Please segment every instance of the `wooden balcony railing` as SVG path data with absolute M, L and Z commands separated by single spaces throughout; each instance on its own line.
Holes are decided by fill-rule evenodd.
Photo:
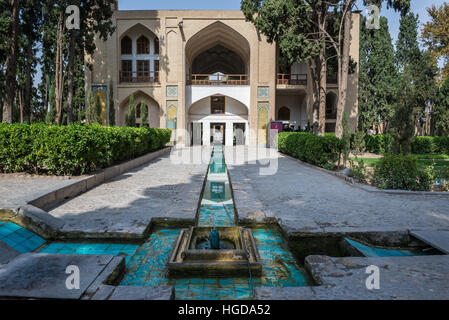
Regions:
M 211 75 L 207 74 L 192 74 L 187 80 L 187 84 L 192 85 L 220 86 L 221 85 L 249 85 L 249 76 L 244 74 L 231 74 L 227 75 L 221 74 L 215 74 Z
M 277 77 L 277 84 L 280 85 L 307 85 L 307 74 L 278 74 Z
M 159 83 L 159 72 L 155 72 L 143 71 L 142 72 L 120 71 L 120 80 L 119 78 L 120 83 Z

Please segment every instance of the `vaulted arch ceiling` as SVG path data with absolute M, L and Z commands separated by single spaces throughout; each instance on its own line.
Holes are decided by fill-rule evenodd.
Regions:
M 226 74 L 245 74 L 246 70 L 245 67 L 245 63 L 241 57 L 233 51 L 219 44 L 199 54 L 194 60 L 192 64 L 191 72 L 194 74 L 211 74 L 216 72 L 220 72 Z
M 213 57 L 223 57 L 226 53 L 230 54 L 228 59 L 234 59 L 239 56 L 239 63 L 243 62 L 245 67 L 245 72 L 237 72 L 238 73 L 245 73 L 249 72 L 250 54 L 250 46 L 248 41 L 238 32 L 229 26 L 219 21 L 217 21 L 208 26 L 197 33 L 189 39 L 186 45 L 186 61 L 192 67 L 197 57 L 204 53 L 208 53 L 210 59 Z M 214 63 L 216 64 L 215 69 L 219 66 L 222 67 L 225 62 L 221 62 L 216 59 Z M 239 71 L 241 71 L 241 66 L 238 67 Z M 220 70 L 215 70 L 212 72 L 219 71 Z M 202 68 L 206 68 L 204 65 Z

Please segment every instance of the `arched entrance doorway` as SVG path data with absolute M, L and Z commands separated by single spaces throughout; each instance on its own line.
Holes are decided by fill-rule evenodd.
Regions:
M 190 145 L 209 145 L 213 143 L 217 144 L 221 144 L 229 146 L 236 145 L 246 145 L 248 142 L 248 108 L 241 102 L 228 96 L 218 95 L 214 95 L 204 98 L 194 103 L 189 109 L 189 131 L 191 138 Z

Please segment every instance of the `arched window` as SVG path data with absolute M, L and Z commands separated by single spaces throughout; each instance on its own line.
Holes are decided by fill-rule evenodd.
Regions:
M 335 120 L 337 117 L 337 96 L 335 93 L 331 92 L 329 92 L 326 96 L 326 119 L 329 120 Z
M 122 55 L 127 54 L 132 54 L 132 40 L 127 36 L 125 36 L 121 41 L 121 53 Z
M 137 41 L 137 54 L 149 54 L 150 52 L 149 40 L 145 36 L 141 36 Z
M 157 36 L 154 41 L 154 54 L 157 55 L 159 54 L 159 40 Z
M 283 121 L 290 121 L 290 110 L 286 107 L 281 107 L 278 112 L 278 120 Z

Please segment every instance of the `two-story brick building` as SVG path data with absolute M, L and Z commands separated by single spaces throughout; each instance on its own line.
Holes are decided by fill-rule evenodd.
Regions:
M 136 105 L 138 124 L 140 104 L 143 100 L 148 108 L 150 127 L 173 128 L 173 137 L 180 145 L 190 145 L 194 140 L 208 146 L 213 136 L 227 144 L 265 145 L 269 139 L 267 131 L 270 121 L 280 120 L 288 122 L 296 127 L 304 128 L 312 117 L 311 87 L 309 69 L 306 64 L 294 64 L 287 73 L 281 73 L 277 65 L 279 51 L 276 44 L 269 44 L 244 17 L 240 11 L 124 11 L 116 10 L 113 19 L 116 29 L 115 33 L 105 42 L 97 40 L 97 50 L 94 56 L 86 56 L 86 63 L 92 64 L 92 71 L 86 71 L 86 87 L 102 99 L 104 124 L 108 123 L 109 97 L 112 88 L 116 115 L 116 124 L 125 126 L 125 114 L 132 94 Z M 353 130 L 357 126 L 358 96 L 358 73 L 350 74 L 347 109 Z M 335 131 L 337 95 L 337 83 L 329 78 L 326 117 L 326 131 Z M 353 14 L 351 54 L 356 63 L 359 59 L 359 14 Z M 236 132 L 242 132 L 237 139 Z

